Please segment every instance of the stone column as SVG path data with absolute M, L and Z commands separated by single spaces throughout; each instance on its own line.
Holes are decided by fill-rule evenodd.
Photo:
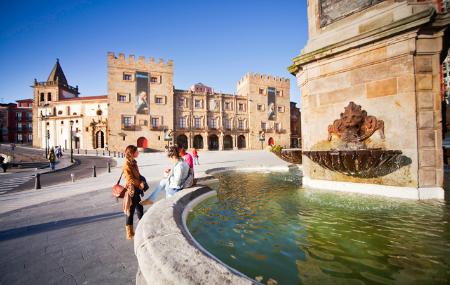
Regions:
M 417 103 L 416 109 L 418 128 L 418 151 L 419 173 L 419 187 L 443 187 L 443 156 L 441 131 L 442 127 L 441 106 L 440 62 L 440 54 L 442 46 L 442 32 L 431 35 L 427 34 L 418 36 L 416 41 L 415 72 L 416 91 Z

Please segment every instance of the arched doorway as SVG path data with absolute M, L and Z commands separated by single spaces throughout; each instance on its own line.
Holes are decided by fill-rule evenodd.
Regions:
M 139 137 L 137 141 L 137 147 L 140 148 L 147 148 L 148 146 L 148 140 L 144 137 Z
M 219 141 L 218 136 L 213 134 L 208 137 L 208 150 L 218 150 L 219 148 Z
M 183 147 L 184 149 L 188 149 L 188 139 L 186 135 L 183 134 L 178 136 L 176 142 L 179 147 Z
M 246 148 L 246 142 L 245 137 L 244 135 L 240 135 L 239 134 L 237 143 L 238 149 L 242 149 Z
M 195 135 L 193 141 L 193 147 L 197 149 L 203 149 L 203 137 L 200 135 Z
M 274 146 L 275 145 L 274 140 L 271 136 L 268 140 L 268 145 L 270 146 Z
M 74 146 L 75 144 L 74 148 L 76 149 L 79 149 L 80 147 L 80 138 L 77 136 L 75 136 L 73 137 L 74 141 Z
M 223 138 L 223 146 L 224 150 L 229 150 L 233 148 L 233 140 L 231 136 L 229 135 L 225 135 Z
M 104 133 L 103 131 L 98 131 L 96 134 L 95 144 L 95 148 L 104 148 L 105 144 L 105 140 Z

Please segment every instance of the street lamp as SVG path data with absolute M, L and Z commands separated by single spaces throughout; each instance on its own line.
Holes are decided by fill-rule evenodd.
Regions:
M 72 119 L 70 122 L 70 153 L 71 163 L 73 163 L 74 162 L 73 157 L 73 149 L 72 145 L 73 141 L 73 126 L 74 122 Z
M 169 146 L 169 142 L 171 142 L 173 138 L 173 131 L 170 129 L 165 129 L 163 130 L 164 134 L 164 141 L 168 142 L 167 143 L 167 149 Z
M 265 133 L 264 131 L 260 131 L 259 134 L 259 140 L 261 143 L 261 149 L 263 149 L 263 143 L 265 140 Z
M 47 129 L 47 125 L 46 118 L 47 120 L 46 114 L 45 116 L 41 110 L 40 114 L 41 122 L 44 122 L 44 129 L 45 147 L 45 158 L 48 159 L 48 147 L 49 131 Z

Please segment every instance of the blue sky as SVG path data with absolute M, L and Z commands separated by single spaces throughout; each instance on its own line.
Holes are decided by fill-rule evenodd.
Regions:
M 295 78 L 287 72 L 287 68 L 306 43 L 307 31 L 306 0 L 230 0 L 216 1 L 212 0 L 122 1 L 0 1 L 0 102 L 11 102 L 32 96 L 31 86 L 35 77 L 39 81 L 45 81 L 58 57 L 70 85 L 78 85 L 82 96 L 102 95 L 107 93 L 106 78 L 106 59 L 108 51 L 130 54 L 174 60 L 174 84 L 176 88 L 185 89 L 197 82 L 201 82 L 221 92 L 234 93 L 238 79 L 248 72 L 255 72 L 291 78 L 291 101 L 299 102 L 300 97 Z

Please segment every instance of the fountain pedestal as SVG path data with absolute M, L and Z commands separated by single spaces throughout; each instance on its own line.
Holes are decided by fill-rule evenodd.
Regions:
M 446 30 L 450 22 L 449 15 L 442 13 L 437 5 L 417 1 L 311 0 L 308 6 L 309 28 L 309 41 L 299 56 L 295 57 L 289 71 L 297 77 L 302 97 L 302 127 L 304 184 L 309 187 L 345 190 L 398 197 L 419 199 L 432 198 L 443 199 L 443 169 L 440 65 L 447 55 L 450 39 L 450 32 Z M 353 175 L 351 171 L 337 171 L 326 164 L 327 155 L 322 153 L 322 164 L 313 161 L 318 152 L 341 150 L 338 145 L 340 125 L 334 123 L 327 127 L 351 100 L 364 107 L 367 113 L 374 115 L 384 123 L 379 125 L 374 121 L 367 120 L 363 126 L 381 130 L 364 137 L 364 132 L 356 135 L 361 137 L 367 149 L 375 149 L 401 151 L 397 158 L 399 167 L 369 175 Z M 356 134 L 348 133 L 350 138 Z M 328 141 L 328 134 L 333 139 Z

